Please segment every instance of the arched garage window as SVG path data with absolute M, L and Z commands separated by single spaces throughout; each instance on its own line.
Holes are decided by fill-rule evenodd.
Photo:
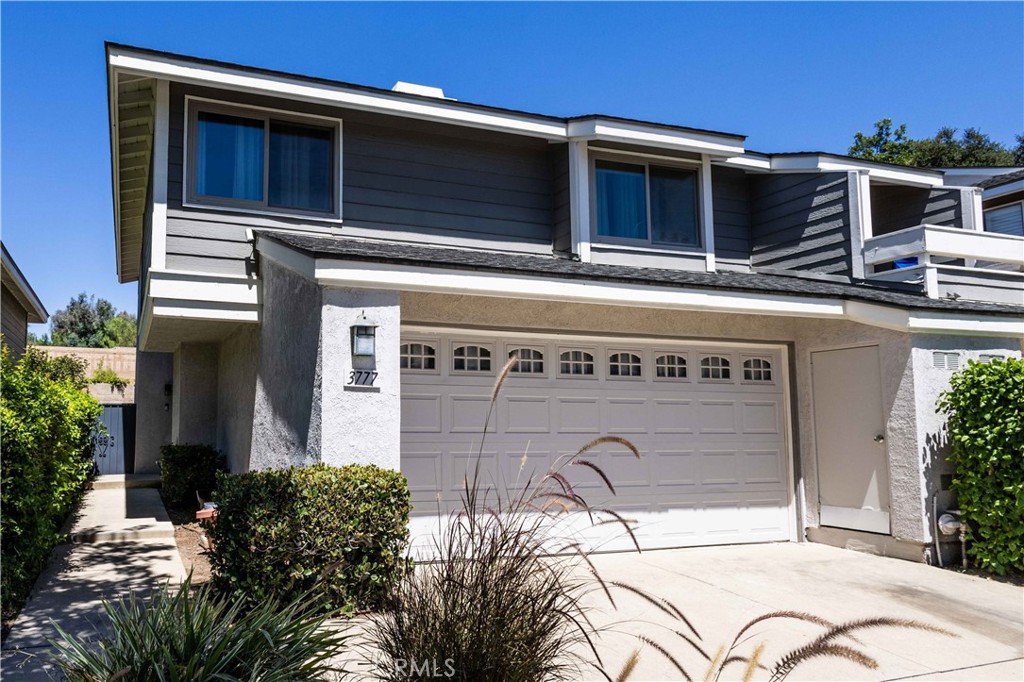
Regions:
M 400 369 L 405 370 L 436 370 L 436 351 L 435 347 L 429 344 L 418 342 L 413 343 L 405 343 L 400 346 Z
M 743 377 L 745 381 L 762 382 L 772 382 L 772 366 L 770 360 L 763 358 L 750 358 L 743 361 Z
M 487 347 L 476 345 L 461 345 L 454 348 L 453 355 L 452 370 L 458 372 L 491 372 L 491 351 Z
M 567 376 L 593 376 L 595 373 L 595 368 L 594 357 L 592 353 L 581 350 L 567 350 L 560 353 L 559 374 Z
M 657 357 L 655 361 L 655 374 L 656 378 L 669 379 L 683 379 L 687 378 L 687 362 L 685 357 L 674 354 L 665 354 Z
M 509 351 L 509 358 L 517 357 L 519 361 L 511 367 L 510 372 L 524 374 L 544 374 L 544 367 L 543 354 L 541 350 L 530 348 L 517 348 Z
M 609 356 L 609 364 L 608 368 L 609 376 L 616 377 L 642 377 L 642 361 L 640 356 L 632 353 L 614 353 Z
M 701 379 L 718 380 L 731 380 L 731 375 L 730 360 L 726 357 L 714 355 L 703 356 L 700 361 L 701 369 Z

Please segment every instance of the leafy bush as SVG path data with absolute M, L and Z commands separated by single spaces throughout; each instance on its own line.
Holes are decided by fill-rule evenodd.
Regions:
M 406 566 L 403 556 L 410 505 L 408 486 L 401 473 L 372 466 L 350 465 L 339 468 L 318 464 L 309 467 L 259 471 L 219 477 L 214 498 L 219 508 L 218 519 L 207 529 L 215 547 L 210 560 L 217 586 L 259 601 L 267 599 L 288 599 L 320 582 L 323 587 L 322 606 L 331 611 L 377 606 Z
M 44 352 L 30 347 L 16 363 L 4 344 L 0 372 L 0 415 L 3 437 L 1 525 L 2 534 L 2 569 L 0 573 L 0 588 L 4 615 L 10 615 L 24 600 L 58 540 L 60 527 L 79 499 L 92 468 L 93 432 L 102 409 L 99 403 L 85 392 L 84 362 L 72 357 L 49 358 Z
M 1004 361 L 996 360 L 986 364 L 971 361 L 964 369 L 953 375 L 950 390 L 940 395 L 939 410 L 948 416 L 948 427 L 953 448 L 951 461 L 956 467 L 952 487 L 958 498 L 958 505 L 969 522 L 972 544 L 968 552 L 981 567 L 1003 574 L 1009 569 L 1024 570 L 1024 405 L 1024 361 L 1012 358 Z
M 55 643 L 54 661 L 69 682 L 176 680 L 193 681 L 218 679 L 262 682 L 334 679 L 327 675 L 341 671 L 331 664 L 331 659 L 341 653 L 348 637 L 342 630 L 325 628 L 323 617 L 317 616 L 309 606 L 313 601 L 308 597 L 288 604 L 266 601 L 244 610 L 242 600 L 230 601 L 214 595 L 205 585 L 192 593 L 190 579 L 177 588 L 164 587 L 144 602 L 133 593 L 126 598 L 104 604 L 110 635 L 96 644 L 79 641 L 58 627 L 59 638 Z
M 89 378 L 89 383 L 105 383 L 109 384 L 115 388 L 122 391 L 127 387 L 130 381 L 120 376 L 113 370 L 104 366 L 101 362 L 100 364 Z
M 160 456 L 161 486 L 163 497 L 170 506 L 177 509 L 195 509 L 198 505 L 196 494 L 209 501 L 217 484 L 217 472 L 226 471 L 225 460 L 219 451 L 208 445 L 190 444 L 169 444 L 161 447 Z

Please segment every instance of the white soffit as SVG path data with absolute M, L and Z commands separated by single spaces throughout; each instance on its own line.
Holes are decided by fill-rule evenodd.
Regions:
M 866 172 L 870 178 L 893 182 L 900 184 L 927 187 L 939 187 L 943 185 L 943 177 L 941 172 L 922 169 L 892 167 L 822 154 L 799 154 L 795 155 L 771 155 L 771 170 L 780 171 L 839 171 L 843 172 L 854 171 Z

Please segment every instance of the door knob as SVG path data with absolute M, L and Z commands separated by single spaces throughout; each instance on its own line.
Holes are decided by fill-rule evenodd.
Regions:
M 884 442 L 885 441 L 885 437 L 881 434 L 877 434 L 873 439 L 874 442 L 879 444 Z

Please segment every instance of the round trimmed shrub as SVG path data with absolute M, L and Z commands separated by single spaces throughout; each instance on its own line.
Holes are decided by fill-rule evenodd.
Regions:
M 218 518 L 206 527 L 215 546 L 210 558 L 216 585 L 256 601 L 268 599 L 289 600 L 316 586 L 325 610 L 350 612 L 356 609 L 377 607 L 407 564 L 403 556 L 408 537 L 410 498 L 406 479 L 398 472 L 369 465 L 348 465 L 341 468 L 318 464 L 309 467 L 259 471 L 219 476 L 214 498 L 218 505 Z
M 969 524 L 972 543 L 969 552 L 979 566 L 1003 575 L 1010 569 L 1024 570 L 1024 414 L 1024 360 L 1010 358 L 985 364 L 972 361 L 951 379 L 951 388 L 939 397 L 939 411 L 947 415 L 952 447 L 951 461 L 956 467 L 951 489 L 958 495 L 958 504 Z

